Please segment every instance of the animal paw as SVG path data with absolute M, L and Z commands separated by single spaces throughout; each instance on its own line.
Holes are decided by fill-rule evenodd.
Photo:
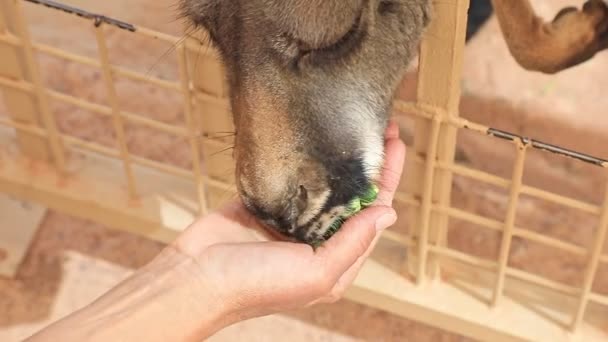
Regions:
M 583 11 L 587 16 L 592 26 L 594 26 L 597 34 L 605 34 L 608 30 L 608 7 L 603 0 L 588 0 L 583 6 Z
M 608 48 L 608 7 L 603 0 L 589 0 L 583 6 L 582 10 L 572 7 L 564 8 L 559 12 L 551 23 L 549 29 L 555 40 L 555 42 L 561 46 L 562 63 L 556 67 L 560 70 L 579 64 L 590 59 L 599 51 Z

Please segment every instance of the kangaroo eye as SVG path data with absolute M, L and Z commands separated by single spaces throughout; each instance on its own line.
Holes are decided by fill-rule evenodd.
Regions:
M 384 0 L 380 2 L 378 6 L 378 12 L 380 15 L 384 15 L 392 13 L 396 13 L 399 5 L 397 2 L 388 0 Z
M 367 22 L 364 16 L 365 12 L 362 10 L 349 30 L 339 39 L 332 43 L 325 46 L 317 47 L 311 45 L 287 34 L 282 34 L 279 42 L 275 43 L 275 48 L 280 51 L 287 65 L 295 70 L 299 69 L 302 63 L 319 66 L 346 58 L 356 50 L 361 44 L 367 33 Z
M 314 52 L 319 53 L 333 53 L 342 51 L 347 50 L 353 47 L 358 41 L 361 36 L 362 28 L 362 15 L 359 15 L 347 33 L 339 39 L 330 45 L 319 47 L 314 48 L 309 46 L 304 42 L 298 41 L 298 45 L 300 53 L 304 55 Z

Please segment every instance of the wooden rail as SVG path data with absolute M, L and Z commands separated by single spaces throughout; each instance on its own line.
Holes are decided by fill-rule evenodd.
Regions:
M 553 193 L 524 184 L 522 179 L 528 150 L 538 149 L 560 154 L 608 171 L 608 162 L 598 158 L 501 131 L 460 118 L 458 112 L 460 71 L 468 1 L 449 0 L 435 7 L 434 19 L 422 45 L 417 102 L 395 101 L 395 110 L 415 118 L 415 140 L 408 158 L 405 185 L 395 198 L 398 203 L 411 209 L 409 235 L 386 231 L 378 248 L 390 243 L 408 249 L 408 256 L 400 270 L 393 270 L 375 258 L 367 264 L 347 296 L 353 300 L 462 334 L 488 341 L 536 340 L 541 341 L 606 341 L 608 332 L 596 322 L 608 323 L 608 296 L 594 291 L 593 286 L 600 266 L 608 264 L 608 257 L 603 250 L 608 229 L 608 197 L 599 205 Z M 212 153 L 230 145 L 230 138 L 210 136 L 213 131 L 232 129 L 226 87 L 221 66 L 214 51 L 192 39 L 182 39 L 105 17 L 81 12 L 84 27 L 94 30 L 99 53 L 98 58 L 85 57 L 30 40 L 22 0 L 1 0 L 0 7 L 0 86 L 10 113 L 10 117 L 0 117 L 0 191 L 19 197 L 40 202 L 52 208 L 167 243 L 194 218 L 221 204 L 223 194 L 234 192 L 231 169 L 235 166 L 230 158 L 206 158 Z M 179 75 L 176 81 L 146 75 L 110 63 L 105 31 L 110 25 L 176 46 Z M 599 218 L 593 246 L 586 248 L 567 241 L 543 235 L 516 224 L 518 201 L 522 195 L 564 206 Z M 509 266 L 509 256 L 514 236 L 587 259 L 583 282 L 579 287 L 561 283 Z M 101 105 L 47 88 L 41 80 L 41 68 L 35 56 L 40 53 L 99 69 L 108 95 L 108 105 Z M 168 124 L 122 109 L 114 82 L 118 76 L 154 85 L 181 94 L 186 121 L 185 126 Z M 509 140 L 517 153 L 512 176 L 508 179 L 467 167 L 454 161 L 456 134 L 461 130 L 471 130 L 495 139 Z M 188 140 L 193 167 L 186 169 L 133 155 L 127 145 L 127 123 L 149 127 Z M 49 105 L 52 100 L 65 103 L 111 119 L 117 140 L 116 149 L 86 141 L 58 131 Z M 449 198 L 454 175 L 508 190 L 508 209 L 503 221 L 456 208 Z M 447 229 L 450 219 L 457 219 L 502 234 L 498 260 L 488 260 L 451 248 L 447 242 Z M 84 166 L 76 170 L 70 155 L 79 155 Z

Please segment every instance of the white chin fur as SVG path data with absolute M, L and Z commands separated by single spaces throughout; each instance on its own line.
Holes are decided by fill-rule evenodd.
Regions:
M 354 126 L 349 128 L 354 130 L 360 138 L 358 142 L 358 148 L 362 155 L 362 159 L 365 175 L 370 179 L 374 179 L 378 177 L 384 161 L 384 140 L 383 131 L 380 123 L 371 103 L 366 101 L 364 96 L 360 96 L 346 108 L 349 122 Z
M 338 218 L 345 213 L 347 209 L 346 206 L 339 206 L 334 208 L 327 213 L 324 214 L 319 217 L 318 221 L 313 224 L 313 225 L 306 234 L 307 238 L 312 238 L 313 234 L 321 238 L 329 229 Z
M 310 222 L 321 210 L 323 208 L 331 193 L 331 190 L 326 190 L 320 195 L 313 199 L 309 204 L 306 212 L 301 215 L 298 219 L 297 224 L 298 226 L 302 226 Z
M 384 160 L 384 155 L 383 136 L 376 137 L 366 136 L 364 141 L 360 142 L 363 144 L 362 152 L 363 150 L 363 161 L 365 172 L 365 174 L 369 179 L 374 180 L 379 176 Z

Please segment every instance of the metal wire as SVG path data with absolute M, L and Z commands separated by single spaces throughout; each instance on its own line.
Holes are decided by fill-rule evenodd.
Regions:
M 601 167 L 608 168 L 608 160 L 593 156 L 555 145 L 550 144 L 528 137 L 490 127 L 485 128 L 484 133 L 490 136 L 511 141 L 519 140 L 529 145 L 533 148 L 550 152 L 572 158 Z M 94 13 L 57 2 L 48 0 L 23 0 L 36 4 L 41 5 L 75 15 L 93 21 L 94 25 L 98 26 L 103 23 L 117 27 L 130 32 L 135 32 L 139 30 L 137 26 L 126 22 L 103 15 Z M 478 131 L 480 126 L 468 123 L 467 121 L 459 118 L 450 117 L 450 119 L 457 122 L 457 126 L 467 129 Z M 404 103 L 398 103 L 397 108 L 403 110 L 409 106 Z M 160 36 L 164 36 L 164 34 L 146 30 L 156 37 Z M 171 83 L 162 85 L 175 89 L 179 87 Z M 122 74 L 128 74 L 135 78 L 139 77 L 128 71 Z M 426 109 L 418 107 L 414 109 L 423 111 Z M 142 80 L 141 76 L 138 80 Z
M 125 22 L 102 15 L 93 13 L 74 7 L 57 2 L 53 1 L 45 0 L 24 0 L 36 4 L 41 5 L 68 13 L 87 19 L 93 20 L 97 27 L 103 23 L 114 26 L 127 31 L 134 32 L 137 30 L 136 26 Z

